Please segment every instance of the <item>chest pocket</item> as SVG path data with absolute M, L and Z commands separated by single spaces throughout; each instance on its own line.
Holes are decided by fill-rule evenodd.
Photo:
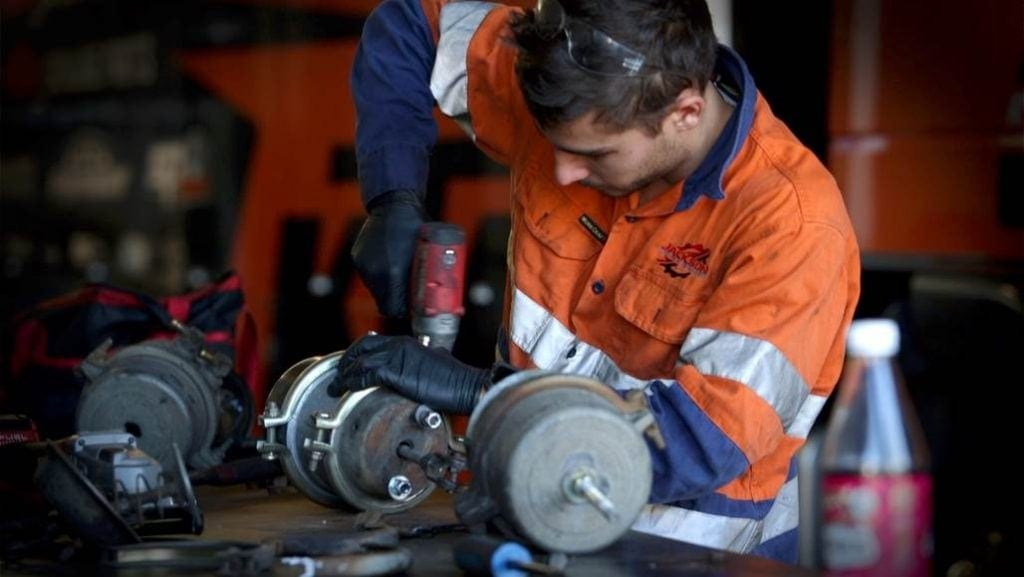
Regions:
M 601 250 L 602 245 L 586 231 L 580 221 L 583 211 L 566 193 L 543 176 L 533 167 L 529 167 L 524 170 L 516 184 L 516 197 L 523 224 L 533 238 L 561 258 L 582 261 L 589 260 Z
M 680 279 L 661 278 L 660 272 L 633 266 L 623 277 L 616 289 L 614 303 L 617 314 L 633 325 L 659 340 L 680 346 L 696 320 L 698 314 L 707 298 L 707 286 L 701 279 L 696 286 L 679 287 L 672 284 L 680 284 Z

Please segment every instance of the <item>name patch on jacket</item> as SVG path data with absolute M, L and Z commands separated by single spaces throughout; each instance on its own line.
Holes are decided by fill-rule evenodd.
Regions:
M 701 244 L 687 243 L 681 246 L 667 243 L 659 248 L 660 257 L 656 260 L 662 266 L 665 273 L 672 278 L 685 278 L 693 274 L 700 276 L 706 276 L 708 272 L 708 261 L 710 254 L 710 249 L 706 248 Z
M 588 232 L 599 242 L 603 245 L 606 243 L 607 235 L 588 215 L 582 214 L 579 219 L 579 221 Z

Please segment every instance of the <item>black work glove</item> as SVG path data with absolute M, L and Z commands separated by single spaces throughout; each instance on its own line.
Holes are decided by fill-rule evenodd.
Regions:
M 467 414 L 471 412 L 484 388 L 494 382 L 496 376 L 504 377 L 515 370 L 503 365 L 490 369 L 473 367 L 454 358 L 444 349 L 427 347 L 408 336 L 367 335 L 356 341 L 339 359 L 336 379 L 328 386 L 328 394 L 338 396 L 348 389 L 357 390 L 374 386 L 385 386 L 405 397 L 440 411 L 458 414 Z
M 374 199 L 367 207 L 368 216 L 357 237 L 351 252 L 354 266 L 374 297 L 379 311 L 383 315 L 391 317 L 402 317 L 408 314 L 409 276 L 419 230 L 425 219 L 425 214 L 419 194 L 411 190 L 394 190 L 382 194 Z

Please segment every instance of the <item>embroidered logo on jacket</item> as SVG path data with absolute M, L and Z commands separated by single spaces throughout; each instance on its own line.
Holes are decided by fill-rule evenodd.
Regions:
M 708 272 L 708 261 L 711 251 L 700 244 L 687 243 L 681 246 L 668 243 L 658 249 L 661 256 L 657 261 L 663 268 L 665 273 L 674 278 L 685 278 L 693 274 L 700 276 L 706 276 Z

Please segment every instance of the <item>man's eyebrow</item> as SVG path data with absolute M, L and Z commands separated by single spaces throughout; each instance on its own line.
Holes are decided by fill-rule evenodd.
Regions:
M 613 151 L 615 147 L 604 147 L 592 149 L 575 149 L 553 143 L 554 148 L 560 151 L 579 156 L 592 157 L 598 157 L 609 153 Z

